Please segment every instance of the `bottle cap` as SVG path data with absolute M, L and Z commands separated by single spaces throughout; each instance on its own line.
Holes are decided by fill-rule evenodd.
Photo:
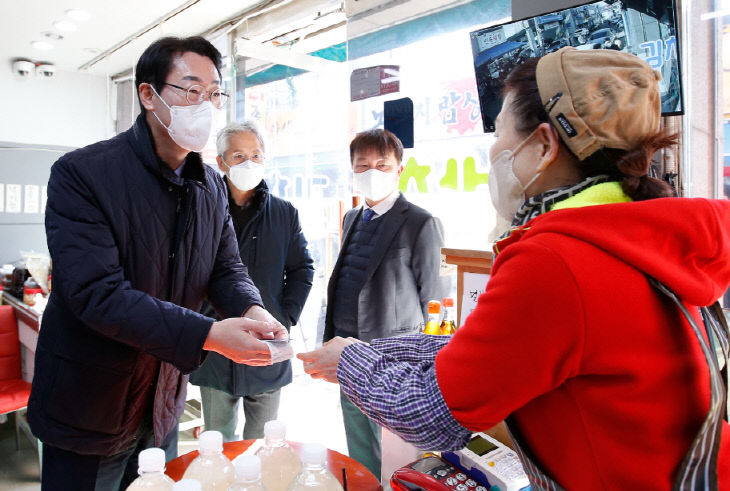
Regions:
M 239 455 L 234 461 L 235 470 L 237 479 L 241 479 L 246 481 L 250 481 L 258 479 L 261 477 L 261 462 L 260 457 L 253 455 Z
M 173 484 L 172 489 L 174 491 L 202 491 L 202 487 L 200 482 L 198 480 L 194 479 L 185 478 Z
M 300 454 L 301 460 L 304 465 L 323 465 L 326 461 L 327 450 L 324 445 L 317 443 L 304 443 L 301 448 L 301 452 Z
M 165 465 L 165 451 L 159 448 L 148 448 L 140 452 L 138 458 L 138 465 L 139 473 L 146 472 L 157 472 L 155 471 L 163 472 Z
M 265 423 L 264 428 L 264 434 L 265 438 L 280 439 L 284 439 L 286 435 L 286 426 L 284 422 L 279 420 L 272 420 Z
M 428 302 L 428 313 L 431 314 L 435 314 L 440 312 L 440 302 L 433 300 L 432 300 Z
M 199 448 L 201 453 L 205 452 L 206 453 L 222 452 L 223 448 L 223 443 L 222 434 L 218 431 L 213 430 L 209 431 L 205 431 L 199 435 Z
M 445 298 L 444 297 L 442 302 L 444 307 L 453 307 L 454 305 L 454 299 L 449 297 Z

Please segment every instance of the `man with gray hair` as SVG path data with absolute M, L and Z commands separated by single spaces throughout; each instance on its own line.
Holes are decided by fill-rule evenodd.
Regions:
M 265 164 L 265 147 L 262 135 L 254 121 L 228 123 L 217 135 L 217 162 L 227 184 L 230 212 L 238 241 L 241 259 L 248 268 L 249 275 L 260 292 L 265 308 L 288 329 L 297 322 L 312 285 L 314 268 L 300 224 L 297 210 L 289 202 L 272 195 L 263 179 Z M 277 417 L 281 387 L 291 382 L 292 376 L 290 361 L 263 367 L 251 367 L 237 363 L 211 352 L 201 367 L 191 377 L 191 382 L 200 386 L 205 429 L 221 431 L 226 442 L 240 439 L 235 433 L 242 398 L 245 420 L 243 439 L 263 438 L 263 423 Z M 215 315 L 207 304 L 203 311 L 209 315 Z

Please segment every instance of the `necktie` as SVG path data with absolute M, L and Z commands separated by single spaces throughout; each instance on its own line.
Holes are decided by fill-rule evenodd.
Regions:
M 370 221 L 373 217 L 375 213 L 372 209 L 368 208 L 363 211 L 362 218 L 363 223 Z

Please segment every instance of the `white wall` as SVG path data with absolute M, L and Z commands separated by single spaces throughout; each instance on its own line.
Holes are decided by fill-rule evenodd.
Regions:
M 59 71 L 50 79 L 34 77 L 21 78 L 13 73 L 8 65 L 0 67 L 0 94 L 3 94 L 0 122 L 0 141 L 38 145 L 57 145 L 69 147 L 80 147 L 112 136 L 110 105 L 107 98 L 107 77 L 101 76 Z

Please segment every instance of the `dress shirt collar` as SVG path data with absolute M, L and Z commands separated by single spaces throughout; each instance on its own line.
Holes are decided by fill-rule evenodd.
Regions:
M 376 214 L 373 218 L 375 219 L 389 211 L 393 206 L 397 200 L 400 194 L 398 188 L 396 187 L 393 192 L 380 202 L 372 207 L 368 206 L 366 201 L 363 199 L 363 210 L 368 209 L 372 209 Z

